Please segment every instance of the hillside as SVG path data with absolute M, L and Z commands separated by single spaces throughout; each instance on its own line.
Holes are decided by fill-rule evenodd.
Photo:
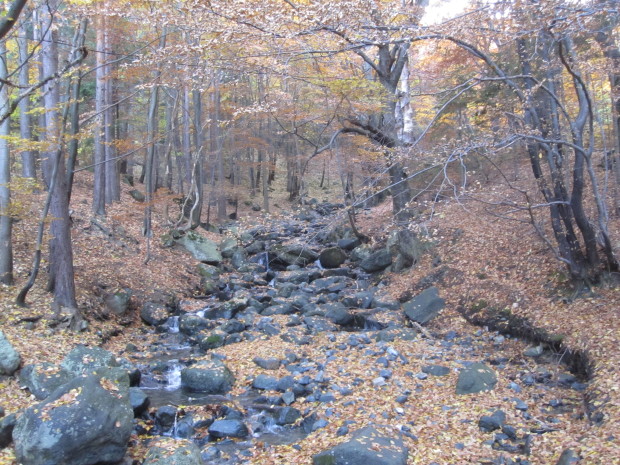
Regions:
M 228 400 L 211 407 L 221 416 L 223 405 L 243 411 L 248 424 L 255 405 L 242 400 L 260 375 L 300 379 L 309 375 L 329 399 L 308 391 L 289 404 L 301 413 L 295 424 L 309 418 L 320 427 L 288 444 L 270 444 L 252 422 L 256 438 L 248 445 L 217 449 L 217 441 L 199 443 L 206 463 L 311 463 L 313 455 L 349 438 L 348 432 L 371 424 L 403 440 L 411 464 L 504 463 L 556 464 L 567 448 L 583 463 L 620 464 L 620 446 L 616 438 L 620 422 L 619 284 L 615 275 L 589 292 L 572 290 L 556 260 L 528 225 L 487 215 L 487 204 L 464 199 L 441 202 L 422 212 L 418 232 L 427 234 L 429 250 L 415 267 L 398 273 L 385 272 L 368 276 L 355 272 L 362 293 L 369 288 L 383 305 L 372 316 L 374 322 L 410 327 L 399 307 L 388 308 L 391 302 L 407 302 L 431 285 L 436 287 L 446 306 L 424 329 L 409 328 L 418 335 L 412 340 L 398 337 L 388 343 L 374 342 L 375 328 L 357 328 L 357 332 L 312 329 L 304 318 L 302 326 L 292 326 L 290 315 L 273 314 L 269 323 L 283 329 L 278 337 L 257 330 L 258 323 L 246 328 L 248 336 L 198 356 L 188 355 L 190 362 L 205 360 L 212 351 L 220 354 L 237 379 Z M 92 180 L 89 174 L 79 173 L 72 202 L 73 238 L 79 304 L 89 328 L 76 334 L 54 324 L 50 297 L 44 290 L 44 272 L 28 297 L 29 307 L 22 310 L 11 303 L 29 273 L 37 210 L 14 225 L 17 286 L 0 288 L 0 327 L 22 357 L 22 366 L 44 362 L 56 364 L 78 344 L 101 347 L 140 365 L 149 354 L 172 347 L 160 332 L 144 324 L 139 313 L 145 301 L 180 301 L 181 314 L 192 314 L 205 306 L 196 260 L 179 247 L 163 247 L 161 238 L 168 230 L 164 217 L 166 204 L 170 213 L 178 208 L 171 198 L 160 196 L 156 202 L 151 258 L 145 265 L 146 241 L 141 235 L 142 205 L 129 197 L 130 186 L 124 186 L 123 202 L 108 209 L 108 218 L 92 220 L 89 195 Z M 263 227 L 269 231 L 288 227 L 303 243 L 337 229 L 345 217 L 340 211 L 304 223 L 284 199 L 275 199 L 276 211 L 270 217 L 247 209 L 239 212 L 238 232 Z M 485 362 L 500 373 L 497 385 L 491 391 L 459 397 L 453 391 L 464 360 Z M 374 248 L 382 247 L 390 221 L 390 206 L 383 204 L 358 214 L 359 229 L 371 238 Z M 13 378 L 1 378 L 0 406 L 9 415 L 38 402 Z M 156 421 L 154 407 L 137 422 L 124 463 L 143 459 Z M 498 410 L 505 412 L 508 436 L 499 439 L 479 427 L 479 418 Z M 124 289 L 132 289 L 129 311 L 120 317 L 111 313 L 104 304 L 105 297 Z M 264 289 L 260 295 L 283 296 L 284 277 L 272 284 L 256 274 L 248 292 Z M 192 403 L 176 404 L 178 417 L 202 418 L 212 410 Z M 271 371 L 251 362 L 255 358 L 284 360 L 293 353 L 296 359 Z M 248 275 L 224 267 L 220 279 L 244 287 Z M 429 363 L 449 368 L 445 376 L 434 378 L 425 371 Z M 1 451 L 0 463 L 16 463 L 10 446 Z M 537 358 L 523 354 L 540 344 L 543 351 Z M 202 235 L 220 243 L 226 236 L 202 231 Z M 311 281 L 296 288 L 323 292 Z M 509 321 L 502 334 L 488 325 Z M 355 291 L 346 287 L 330 294 L 352 295 Z M 576 378 L 571 378 L 564 363 L 572 364 Z M 293 363 L 307 368 L 297 372 L 288 369 Z M 194 424 L 196 434 L 204 439 L 206 433 Z M 478 197 L 491 201 L 491 195 L 480 191 Z M 322 280 L 337 276 L 320 271 Z M 294 329 L 309 326 L 306 334 Z

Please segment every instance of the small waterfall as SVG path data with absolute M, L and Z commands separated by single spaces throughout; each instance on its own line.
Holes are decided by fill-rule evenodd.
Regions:
M 181 372 L 183 365 L 177 360 L 171 360 L 167 363 L 169 363 L 168 369 L 166 373 L 166 381 L 167 383 L 165 389 L 168 390 L 175 390 L 181 388 Z
M 317 259 L 314 263 L 316 267 L 320 270 L 324 270 L 325 269 L 322 265 L 320 261 L 320 259 Z
M 167 321 L 168 332 L 174 334 L 179 333 L 179 316 L 171 316 Z

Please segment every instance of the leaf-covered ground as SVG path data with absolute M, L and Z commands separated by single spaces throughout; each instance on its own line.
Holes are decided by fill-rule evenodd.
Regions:
M 548 426 L 549 402 L 559 395 L 569 408 L 554 417 L 559 419 L 558 431 L 533 436 L 529 461 L 534 464 L 554 464 L 564 448 L 572 448 L 587 464 L 620 464 L 620 442 L 617 438 L 620 422 L 620 304 L 620 285 L 609 281 L 574 300 L 561 269 L 530 226 L 487 216 L 482 203 L 454 201 L 434 206 L 436 214 L 423 225 L 434 246 L 414 270 L 383 276 L 384 291 L 396 298 L 415 294 L 420 282 L 442 269 L 435 281 L 448 306 L 429 327 L 432 338 L 420 336 L 415 342 L 397 341 L 392 346 L 408 358 L 408 365 L 392 365 L 393 375 L 387 386 L 373 386 L 372 379 L 376 377 L 376 356 L 360 350 L 337 355 L 347 365 L 328 364 L 325 375 L 342 384 L 355 377 L 365 380 L 353 392 L 356 402 L 349 405 L 350 398 L 338 397 L 334 403 L 310 405 L 320 418 L 329 419 L 327 427 L 314 433 L 294 447 L 260 444 L 252 450 L 251 464 L 311 463 L 311 455 L 343 440 L 335 432 L 347 420 L 355 420 L 355 428 L 371 422 L 385 425 L 389 429 L 404 428 L 412 465 L 478 463 L 500 454 L 485 444 L 493 434 L 481 432 L 477 426 L 478 417 L 500 407 L 508 413 L 508 422 L 522 435 L 537 427 Z M 0 287 L 0 327 L 22 355 L 23 363 L 57 362 L 77 343 L 100 345 L 121 354 L 128 343 L 145 346 L 154 335 L 145 335 L 135 309 L 144 297 L 155 292 L 172 293 L 189 300 L 198 281 L 193 260 L 178 249 L 160 247 L 159 236 L 164 233 L 163 205 L 169 204 L 171 213 L 176 208 L 170 198 L 161 197 L 155 204 L 156 218 L 151 260 L 145 265 L 146 243 L 140 232 L 143 205 L 130 199 L 124 191 L 124 203 L 109 208 L 107 220 L 90 221 L 90 178 L 84 174 L 78 178 L 73 202 L 73 234 L 79 304 L 89 322 L 89 330 L 79 334 L 48 326 L 52 315 L 49 296 L 44 292 L 44 272 L 28 298 L 30 305 L 26 310 L 12 305 L 12 300 L 27 277 L 36 223 L 36 205 L 15 227 L 16 287 Z M 536 326 L 561 337 L 567 348 L 586 351 L 592 364 L 594 376 L 584 395 L 572 390 L 535 391 L 541 402 L 531 403 L 527 421 L 515 407 L 509 380 L 518 380 L 524 371 L 534 373 L 541 367 L 521 354 L 527 345 L 510 337 L 498 343 L 497 334 L 467 324 L 457 309 L 478 306 L 508 311 L 528 319 Z M 220 348 L 239 381 L 235 391 L 241 392 L 261 370 L 250 361 L 254 356 L 281 357 L 288 351 L 303 352 L 319 362 L 349 336 L 340 332 L 334 340 L 320 335 L 308 346 L 296 347 L 278 340 L 245 342 Z M 493 392 L 464 397 L 453 394 L 461 357 L 474 355 L 489 359 L 501 356 L 510 360 Z M 132 318 L 121 320 L 105 314 L 102 297 L 120 287 L 134 290 Z M 0 404 L 9 414 L 34 403 L 34 399 L 12 379 L 0 380 Z M 389 222 L 389 205 L 358 215 L 362 230 L 378 239 Z M 410 376 L 435 359 L 452 368 L 449 376 L 418 382 Z M 442 342 L 450 330 L 472 341 L 468 351 L 446 350 Z M 560 373 L 566 369 L 557 363 L 563 354 L 557 354 L 543 369 Z M 407 404 L 396 403 L 396 395 L 407 388 L 413 391 Z M 0 452 L 0 463 L 14 463 L 11 449 Z M 588 408 L 602 420 L 598 425 L 587 419 Z M 273 221 L 276 217 L 254 217 L 247 222 Z M 131 456 L 141 457 L 142 449 L 131 449 Z

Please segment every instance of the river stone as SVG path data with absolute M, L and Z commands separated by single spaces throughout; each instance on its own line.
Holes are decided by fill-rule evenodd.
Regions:
M 210 394 L 225 394 L 231 389 L 235 381 L 233 374 L 224 363 L 216 359 L 201 361 L 189 367 L 184 368 L 181 372 L 181 382 L 184 387 L 193 392 L 202 392 Z
M 216 438 L 224 438 L 228 437 L 237 438 L 244 438 L 248 436 L 249 432 L 247 427 L 241 420 L 231 419 L 226 419 L 222 420 L 217 420 L 207 429 L 210 435 Z
M 199 347 L 205 352 L 213 349 L 221 347 L 225 345 L 228 334 L 221 330 L 216 329 L 205 334 L 199 338 Z
M 279 409 L 275 417 L 276 424 L 281 426 L 286 425 L 293 424 L 301 417 L 301 413 L 298 409 L 291 407 L 284 407 Z
M 346 326 L 353 323 L 354 317 L 342 304 L 338 303 L 338 305 L 331 305 L 325 316 L 334 323 L 341 326 Z
M 12 376 L 17 370 L 21 362 L 21 357 L 20 355 L 6 337 L 2 331 L 0 331 L 0 375 L 5 375 Z
M 279 368 L 280 364 L 280 359 L 276 358 L 269 358 L 255 357 L 253 360 L 254 363 L 260 367 L 267 370 L 276 370 Z
M 279 260 L 289 265 L 297 265 L 303 267 L 314 262 L 319 258 L 318 254 L 304 245 L 300 244 L 285 245 L 279 244 L 271 248 L 270 252 L 274 253 Z
M 463 369 L 459 374 L 456 389 L 456 394 L 462 395 L 475 393 L 492 390 L 497 382 L 497 378 L 494 371 L 483 363 L 476 362 Z
M 179 332 L 186 335 L 190 336 L 194 336 L 198 333 L 209 326 L 209 320 L 206 319 L 195 314 L 189 314 L 185 314 L 180 316 L 179 321 Z
M 215 279 L 218 279 L 220 275 L 220 270 L 215 266 L 204 263 L 199 263 L 196 268 L 200 276 L 203 277 Z
M 99 368 L 110 367 L 119 367 L 120 365 L 114 354 L 104 349 L 97 347 L 89 347 L 82 345 L 78 345 L 67 354 L 59 366 L 70 373 L 77 376 L 86 372 L 90 372 Z
M 354 432 L 350 440 L 313 456 L 313 465 L 346 465 L 361 464 L 384 465 L 407 465 L 408 450 L 400 437 L 388 436 L 383 433 L 372 426 L 368 426 Z
M 480 417 L 478 425 L 481 430 L 485 432 L 490 432 L 501 429 L 504 425 L 506 420 L 506 414 L 501 410 L 496 410 L 493 414 Z
M 392 262 L 392 258 L 390 253 L 386 250 L 382 249 L 371 254 L 366 258 L 361 261 L 360 266 L 363 270 L 369 273 L 379 272 L 390 266 Z
M 20 371 L 19 378 L 20 386 L 28 389 L 38 400 L 42 400 L 49 396 L 52 392 L 75 377 L 76 376 L 57 366 L 47 362 L 39 364 L 31 364 L 26 366 Z
M 397 272 L 410 267 L 419 261 L 424 251 L 424 245 L 421 243 L 416 234 L 408 229 L 400 229 L 402 230 L 392 232 L 387 241 L 387 249 L 396 257 L 392 269 L 393 271 Z
M 347 251 L 350 251 L 361 245 L 361 241 L 357 238 L 345 238 L 337 241 L 337 243 L 338 247 Z
M 192 441 L 181 439 L 161 438 L 153 445 L 148 450 L 142 465 L 202 465 L 201 451 Z
M 222 262 L 223 258 L 216 243 L 193 231 L 188 231 L 185 235 L 176 241 L 176 242 L 184 247 L 195 259 L 208 264 L 214 265 L 218 265 Z
M 131 387 L 129 390 L 129 401 L 133 411 L 135 417 L 138 417 L 147 410 L 150 404 L 150 400 L 144 391 L 137 387 Z
M 229 237 L 219 243 L 219 248 L 221 252 L 222 257 L 229 259 L 231 258 L 235 250 L 238 246 L 237 239 Z
M 444 307 L 445 301 L 439 297 L 437 287 L 430 287 L 403 305 L 405 315 L 411 320 L 420 324 L 424 324 L 435 318 Z
M 168 310 L 166 306 L 162 304 L 153 302 L 146 302 L 143 306 L 140 313 L 141 319 L 147 324 L 153 326 L 158 326 L 164 324 L 168 319 L 170 315 Z
M 344 263 L 347 257 L 345 252 L 341 248 L 337 247 L 330 247 L 322 251 L 319 256 L 319 260 L 322 267 L 327 268 L 337 268 Z
M 18 419 L 13 432 L 13 437 L 17 461 L 23 465 L 45 465 L 52 464 L 75 465 L 88 465 L 100 463 L 115 463 L 123 459 L 132 430 L 133 413 L 127 396 L 121 396 L 114 385 L 103 382 L 95 376 L 86 376 L 75 379 L 55 391 L 43 402 L 25 410 Z

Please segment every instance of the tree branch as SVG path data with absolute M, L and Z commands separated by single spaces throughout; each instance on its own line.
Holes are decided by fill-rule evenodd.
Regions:
M 0 20 L 0 40 L 4 38 L 13 27 L 27 2 L 27 0 L 14 0 L 5 16 Z

